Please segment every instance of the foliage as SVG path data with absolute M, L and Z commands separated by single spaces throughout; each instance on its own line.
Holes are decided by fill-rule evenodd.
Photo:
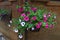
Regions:
M 0 9 L 0 14 L 7 14 L 8 12 L 8 10 L 4 9 Z
M 29 7 L 31 6 L 27 3 L 25 3 L 25 6 L 21 7 L 17 6 L 17 11 L 22 14 L 19 16 L 21 17 L 15 18 L 12 19 L 14 27 L 15 25 L 17 29 L 21 31 L 18 33 L 22 33 L 28 28 L 29 29 L 33 27 L 36 27 L 37 29 L 44 28 L 52 28 L 54 26 L 55 22 L 56 15 L 52 13 L 47 11 L 44 9 L 39 9 L 36 7 Z

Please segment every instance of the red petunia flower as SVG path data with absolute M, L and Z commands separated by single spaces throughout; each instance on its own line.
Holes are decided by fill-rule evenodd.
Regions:
M 37 8 L 32 7 L 31 10 L 35 12 L 37 9 Z
M 32 19 L 33 20 L 35 21 L 36 20 L 36 16 L 33 16 Z
M 18 8 L 18 12 L 23 12 L 24 10 L 22 7 L 20 8 Z
M 20 15 L 24 17 L 26 16 L 24 12 L 23 14 Z

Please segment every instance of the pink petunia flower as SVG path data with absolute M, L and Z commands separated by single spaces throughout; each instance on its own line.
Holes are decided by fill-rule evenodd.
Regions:
M 31 18 L 33 19 L 32 20 L 36 21 L 34 20 L 36 20 L 36 16 L 35 16 Z
M 40 28 L 40 24 L 36 24 L 36 28 L 39 29 Z
M 35 12 L 37 9 L 37 8 L 32 7 L 31 10 Z
M 43 16 L 43 17 L 47 17 L 45 13 Z
M 45 16 L 43 19 L 44 22 L 47 22 L 47 18 Z
M 24 17 L 26 16 L 24 12 L 23 14 L 20 15 Z
M 37 23 L 41 26 L 42 24 L 42 22 Z
M 42 22 L 38 22 L 38 24 L 36 24 L 36 28 L 40 29 L 39 28 L 41 27 L 42 23 Z
M 45 23 L 47 21 L 47 17 L 45 13 L 43 16 L 44 17 L 43 20 Z
M 46 15 L 49 17 L 52 15 L 50 14 Z
M 29 17 L 27 16 L 25 16 L 24 19 L 25 21 L 29 21 Z
M 45 28 L 48 28 L 48 24 L 47 22 Z
M 30 12 L 27 12 L 27 14 L 30 14 Z
M 50 28 L 53 28 L 55 26 L 52 24 L 51 23 Z
M 24 10 L 22 7 L 18 9 L 18 12 L 23 12 Z

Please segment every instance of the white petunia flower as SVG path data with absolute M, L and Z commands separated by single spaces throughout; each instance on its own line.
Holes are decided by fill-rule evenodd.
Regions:
M 15 31 L 17 34 L 18 30 L 19 29 L 14 29 L 14 33 Z
M 21 22 L 21 26 L 24 26 L 25 24 L 25 22 Z
M 29 30 L 29 28 L 26 29 Z
M 21 19 L 19 19 L 19 22 L 21 22 Z
M 32 31 L 33 30 L 36 28 L 32 27 Z
M 8 27 L 11 27 L 10 23 L 9 25 L 8 23 Z
M 12 23 L 12 20 L 10 20 L 10 23 Z
M 19 36 L 20 39 L 24 37 L 23 36 L 21 33 Z
M 56 16 L 54 16 L 54 19 L 56 19 Z

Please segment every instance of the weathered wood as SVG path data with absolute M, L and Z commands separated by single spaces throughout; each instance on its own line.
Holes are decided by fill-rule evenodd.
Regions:
M 50 1 L 45 5 L 54 6 L 60 6 L 60 1 Z
M 60 26 L 59 28 L 60 24 L 60 18 L 59 20 L 60 14 L 59 15 L 60 11 L 60 7 L 50 7 L 52 6 L 51 4 L 49 8 L 49 6 L 44 6 L 43 4 L 42 8 L 43 6 L 49 10 L 56 12 L 57 16 L 57 21 L 58 23 L 56 28 L 52 30 L 46 31 L 48 30 L 43 30 L 43 29 L 38 32 L 31 32 L 29 31 L 27 35 L 28 39 L 29 40 L 60 40 L 59 36 L 60 38 Z M 11 40 L 18 40 L 17 33 L 16 33 L 12 31 L 14 30 L 10 29 L 14 27 L 8 28 L 10 27 L 6 26 L 7 25 L 3 22 L 0 22 L 0 32 L 1 32 Z M 18 4 L 13 4 L 9 6 L 13 7 L 12 8 L 12 17 L 15 18 L 19 17 L 20 15 L 21 14 L 17 12 L 16 5 Z M 38 6 L 40 5 L 40 3 L 37 5 L 36 5 L 37 3 L 37 2 L 31 5 L 34 5 L 41 7 L 42 6 Z M 21 0 L 17 0 L 19 1 L 19 6 L 21 3 L 22 5 Z M 24 36 L 22 40 L 25 40 L 25 35 L 27 34 L 24 34 Z M 10 7 L 8 6 L 7 6 L 8 8 Z M 1 1 L 1 3 L 2 3 L 2 2 Z M 1 5 L 1 4 L 0 3 L 0 5 Z M 6 5 L 6 4 L 5 3 L 5 5 Z M 48 5 L 49 5 L 49 4 L 48 3 Z M 58 5 L 57 4 L 57 6 L 58 6 Z
M 7 2 L 0 2 L 0 3 L 1 6 L 6 5 L 4 6 L 11 5 L 11 2 L 5 1 Z
M 0 32 L 1 32 L 11 40 L 18 40 L 17 33 L 13 32 L 8 26 L 6 26 L 4 22 L 0 21 Z
M 12 7 L 12 18 L 16 18 L 20 16 L 20 14 L 17 10 L 16 5 L 18 4 L 13 4 Z
M 7 1 L 14 2 L 18 0 L 16 0 L 9 0 Z
M 48 0 L 31 0 L 34 1 L 50 1 Z

